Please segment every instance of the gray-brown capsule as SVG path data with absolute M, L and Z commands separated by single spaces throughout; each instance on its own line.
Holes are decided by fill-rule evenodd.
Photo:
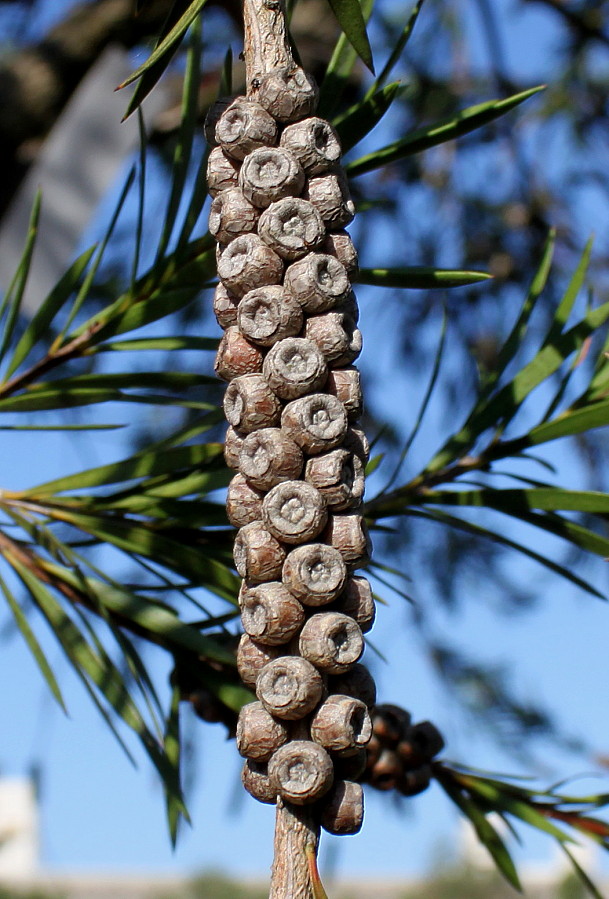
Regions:
M 370 584 L 366 578 L 353 576 L 348 579 L 345 591 L 335 606 L 336 610 L 354 619 L 360 627 L 363 633 L 369 632 L 373 626 L 376 612 L 375 603 Z
M 358 255 L 350 235 L 343 230 L 328 232 L 321 246 L 321 251 L 334 256 L 343 264 L 349 277 L 354 280 L 359 272 Z
M 321 253 L 310 253 L 289 266 L 285 274 L 284 283 L 307 314 L 316 314 L 325 312 L 342 302 L 352 290 L 345 267 L 332 255 Z
M 300 720 L 310 713 L 320 701 L 323 690 L 323 679 L 314 666 L 304 659 L 297 656 L 283 656 L 268 662 L 260 672 L 256 684 L 256 695 L 269 713 L 283 720 Z
M 273 203 L 261 214 L 258 224 L 258 234 L 263 241 L 283 259 L 292 260 L 298 259 L 319 246 L 325 234 L 325 227 L 319 212 L 311 202 L 297 197 L 288 197 Z
M 241 777 L 243 785 L 247 792 L 254 798 L 261 802 L 271 804 L 276 804 L 277 790 L 268 777 L 267 763 L 260 763 L 248 758 L 243 767 Z
M 293 64 L 288 67 L 278 67 L 261 76 L 257 97 L 258 101 L 274 118 L 283 123 L 295 122 L 311 114 L 315 109 L 318 98 L 318 90 L 313 78 L 309 75 L 299 66 Z
M 325 504 L 321 495 L 314 487 L 298 479 L 278 484 L 267 493 L 263 501 L 263 522 L 270 532 L 280 541 L 289 544 L 301 544 L 313 539 L 321 533 L 327 520 L 327 514 Z
M 337 514 L 328 516 L 328 524 L 324 534 L 324 540 L 337 549 L 341 554 L 347 565 L 352 569 L 361 567 L 369 561 L 371 550 L 371 543 L 367 528 L 362 516 L 358 514 Z
M 268 353 L 263 363 L 263 371 L 271 388 L 281 399 L 291 400 L 322 389 L 326 381 L 328 370 L 323 354 L 315 342 L 306 338 L 290 337 L 277 342 Z
M 346 566 L 339 552 L 325 543 L 312 543 L 299 546 L 289 552 L 283 567 L 282 580 L 288 588 L 304 605 L 315 607 L 326 605 L 338 597 L 343 591 L 347 576 Z
M 344 313 L 336 311 L 331 311 L 320 315 L 312 316 L 306 320 L 304 335 L 318 345 L 329 366 L 338 367 L 349 365 L 360 354 L 362 347 L 362 336 L 353 319 Z
M 304 171 L 298 159 L 289 150 L 279 147 L 265 147 L 254 151 L 245 158 L 239 174 L 239 183 L 244 194 L 253 205 L 264 209 L 273 202 L 291 196 L 298 196 L 302 191 L 305 181 Z
M 217 375 L 223 379 L 229 381 L 238 376 L 254 373 L 262 371 L 263 357 L 261 350 L 248 341 L 235 326 L 230 326 L 225 332 L 219 344 L 214 366 Z
M 310 726 L 312 739 L 329 751 L 336 752 L 356 751 L 367 744 L 372 734 L 372 724 L 366 705 L 359 700 L 345 695 L 335 694 L 329 696 L 316 710 L 311 720 Z
M 229 484 L 227 492 L 226 507 L 228 520 L 235 527 L 241 527 L 254 521 L 261 520 L 262 504 L 262 494 L 251 486 L 242 474 L 238 472 Z
M 239 598 L 242 624 L 245 631 L 251 638 L 265 645 L 283 645 L 289 642 L 299 630 L 304 621 L 304 610 L 301 604 L 287 589 L 281 582 L 267 582 L 255 587 L 243 587 Z
M 350 420 L 357 420 L 363 414 L 363 405 L 360 375 L 358 369 L 353 366 L 330 370 L 326 384 L 327 392 L 338 398 L 345 408 Z
M 218 120 L 215 129 L 215 142 L 220 145 L 227 154 L 238 160 L 243 160 L 247 154 L 262 146 L 272 146 L 277 143 L 278 133 L 277 124 L 271 115 L 257 103 L 244 97 L 237 97 L 225 110 Z
M 213 308 L 214 314 L 219 325 L 224 329 L 237 325 L 237 312 L 239 299 L 228 291 L 226 287 L 220 282 L 215 289 L 213 301 Z
M 262 669 L 270 660 L 278 657 L 282 651 L 278 646 L 263 645 L 252 639 L 246 633 L 240 637 L 236 655 L 237 669 L 243 683 L 250 688 L 255 688 L 258 675 Z
M 303 465 L 303 455 L 298 445 L 279 428 L 264 428 L 253 432 L 245 439 L 241 451 L 239 465 L 242 473 L 252 486 L 266 492 L 280 482 L 297 479 L 300 475 Z
M 223 403 L 225 415 L 229 423 L 235 428 L 246 434 L 259 428 L 272 427 L 279 423 L 281 412 L 281 406 L 278 399 L 272 391 L 263 375 L 257 374 L 247 374 L 233 379 L 226 390 Z
M 343 442 L 343 446 L 358 456 L 364 465 L 368 463 L 370 452 L 369 444 L 364 431 L 360 428 L 351 425 L 347 430 Z
M 242 756 L 260 762 L 268 761 L 273 753 L 288 741 L 288 730 L 284 723 L 273 718 L 265 709 L 260 702 L 256 701 L 247 704 L 241 708 L 237 724 L 236 737 L 237 749 Z
M 245 434 L 240 433 L 231 426 L 229 426 L 226 433 L 224 443 L 224 456 L 227 466 L 235 470 L 239 468 L 239 455 Z
M 361 785 L 352 781 L 342 780 L 335 780 L 334 785 L 323 801 L 320 820 L 321 825 L 327 832 L 337 835 L 349 835 L 356 834 L 361 828 L 363 822 L 364 806 L 363 789 Z
M 305 469 L 305 480 L 317 488 L 323 496 L 327 506 L 334 511 L 344 510 L 357 505 L 361 502 L 364 491 L 364 471 L 362 462 L 356 455 L 343 448 L 339 448 L 327 453 L 318 455 L 308 460 Z
M 320 612 L 310 617 L 303 626 L 299 639 L 299 648 L 301 656 L 321 671 L 331 674 L 337 674 L 348 670 L 359 660 L 364 648 L 362 632 L 357 624 L 347 616 L 336 612 Z
M 308 179 L 305 195 L 317 208 L 328 230 L 343 228 L 353 220 L 355 213 L 355 207 L 350 195 L 347 180 L 342 169 L 338 169 L 331 173 L 329 172 Z
M 210 196 L 215 197 L 222 191 L 239 186 L 238 185 L 239 166 L 235 161 L 225 154 L 221 147 L 214 147 L 211 151 L 208 159 L 207 170 L 207 185 Z
M 215 133 L 216 126 L 220 118 L 223 114 L 231 105 L 235 99 L 234 96 L 218 98 L 209 108 L 206 114 L 204 125 L 204 135 L 209 146 L 215 148 L 217 144 Z
M 333 311 L 342 313 L 350 317 L 356 324 L 359 320 L 359 306 L 354 291 L 350 291 L 344 299 Z
M 337 399 L 327 394 L 318 393 L 296 399 L 286 405 L 281 416 L 281 424 L 287 434 L 308 454 L 314 454 L 332 449 L 342 443 L 347 431 L 347 417 L 345 409 Z
M 294 804 L 301 805 L 313 803 L 326 794 L 333 784 L 333 768 L 331 759 L 325 750 L 317 744 L 307 740 L 296 740 L 283 745 L 272 757 L 268 764 L 269 777 L 277 792 L 283 799 Z
M 285 338 L 296 335 L 300 332 L 303 322 L 302 310 L 299 304 L 285 288 L 279 285 L 269 285 L 251 290 L 243 297 L 238 308 L 238 322 L 241 332 L 254 343 L 263 346 L 270 346 Z
M 221 244 L 228 244 L 234 239 L 242 234 L 256 231 L 259 216 L 259 212 L 245 196 L 239 188 L 235 187 L 221 192 L 213 199 L 210 210 L 209 219 L 209 231 Z
M 403 795 L 408 796 L 412 796 L 417 795 L 427 789 L 431 781 L 433 771 L 429 764 L 425 764 L 418 768 L 405 771 L 398 777 L 396 785 L 397 790 Z
M 222 250 L 218 260 L 218 275 L 227 289 L 239 298 L 244 296 L 249 290 L 271 284 L 279 284 L 283 275 L 284 266 L 280 257 L 265 243 L 255 234 L 247 233 L 236 238 Z
M 233 553 L 236 569 L 241 577 L 254 583 L 277 580 L 280 576 L 286 554 L 282 546 L 260 521 L 256 521 L 242 527 L 237 533 L 234 544 Z
M 328 684 L 329 693 L 337 693 L 351 696 L 362 701 L 370 709 L 376 704 L 376 687 L 374 679 L 364 664 L 357 663 L 348 671 L 330 678 Z
M 331 168 L 339 161 L 341 154 L 341 148 L 337 133 L 331 125 L 326 120 L 316 117 L 311 117 L 286 127 L 281 134 L 280 145 L 290 150 L 299 160 L 302 166 L 308 174 L 313 175 L 318 174 Z

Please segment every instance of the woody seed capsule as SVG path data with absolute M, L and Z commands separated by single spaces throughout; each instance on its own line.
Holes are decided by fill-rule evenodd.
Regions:
M 347 431 L 347 417 L 344 407 L 336 398 L 325 394 L 317 393 L 294 400 L 286 405 L 281 416 L 281 424 L 287 434 L 308 454 L 314 454 L 335 448 L 343 441 Z
M 240 527 L 261 519 L 262 503 L 262 494 L 251 486 L 242 474 L 238 473 L 230 482 L 227 490 L 226 507 L 228 520 L 234 527 Z
M 242 527 L 238 532 L 234 542 L 233 555 L 237 571 L 242 578 L 255 583 L 275 580 L 280 577 L 286 554 L 282 546 L 270 532 L 264 528 L 261 521 L 255 521 Z
M 302 311 L 298 303 L 285 288 L 278 285 L 271 285 L 250 290 L 239 303 L 238 320 L 240 331 L 253 342 L 262 346 L 271 346 L 286 337 L 297 335 L 301 331 L 303 320 Z
M 224 457 L 228 467 L 234 469 L 238 469 L 239 465 L 239 455 L 245 434 L 240 433 L 230 425 L 225 435 L 224 448 Z
M 324 222 L 329 230 L 343 227 L 351 222 L 355 214 L 355 207 L 350 195 L 347 180 L 341 168 L 332 173 L 327 173 L 308 179 L 305 195 L 318 209 Z
M 256 231 L 259 214 L 258 210 L 250 202 L 239 188 L 235 187 L 221 192 L 212 201 L 209 217 L 209 231 L 220 243 L 227 244 L 244 233 Z
M 245 158 L 239 174 L 239 182 L 244 195 L 257 207 L 266 208 L 273 202 L 289 196 L 299 196 L 304 186 L 305 178 L 303 169 L 297 158 L 285 148 L 264 147 L 254 151 Z
M 308 174 L 315 175 L 326 170 L 339 161 L 341 153 L 340 143 L 336 132 L 326 120 L 316 117 L 311 117 L 297 123 L 287 126 L 282 133 L 280 140 L 280 146 L 287 148 L 298 158 L 302 166 Z
M 340 514 L 328 516 L 328 524 L 324 536 L 325 541 L 336 548 L 341 554 L 349 568 L 357 568 L 367 564 L 371 551 L 371 541 L 363 517 L 357 514 Z
M 237 669 L 243 683 L 250 688 L 255 688 L 257 677 L 261 670 L 270 660 L 278 657 L 282 651 L 279 647 L 261 644 L 250 638 L 248 634 L 243 634 L 239 642 L 236 655 Z
M 297 656 L 282 656 L 269 662 L 260 672 L 256 684 L 256 692 L 257 696 L 269 713 L 283 720 L 299 720 L 309 714 L 319 703 L 323 690 L 323 679 L 314 666 L 304 659 Z
M 282 746 L 271 758 L 268 764 L 269 779 L 283 799 L 298 805 L 308 804 L 316 801 L 328 792 L 333 782 L 333 768 L 331 759 L 322 747 L 310 741 L 296 740 Z
M 334 369 L 329 372 L 326 387 L 327 392 L 337 397 L 344 406 L 350 420 L 356 420 L 362 415 L 363 407 L 360 374 L 357 368 L 350 366 L 346 368 Z
M 312 314 L 325 312 L 344 300 L 350 292 L 350 284 L 345 267 L 333 256 L 321 253 L 311 253 L 291 264 L 286 270 L 284 284 L 307 313 Z
M 321 389 L 325 383 L 328 371 L 324 356 L 315 342 L 304 338 L 292 337 L 281 340 L 271 348 L 263 363 L 263 372 L 271 388 L 281 399 L 290 400 Z
M 321 494 L 312 486 L 302 481 L 293 480 L 278 484 L 269 491 L 263 501 L 263 522 L 270 532 L 280 541 L 291 544 L 299 544 L 315 538 L 323 529 L 328 516 Z
M 207 168 L 207 184 L 209 193 L 212 197 L 216 197 L 220 192 L 238 186 L 238 177 L 239 171 L 238 164 L 228 156 L 224 152 L 221 147 L 214 147 L 210 153 Z
M 358 661 L 364 649 L 362 633 L 358 625 L 347 616 L 336 612 L 321 612 L 313 615 L 305 623 L 299 636 L 299 647 L 301 655 L 321 671 L 331 674 L 336 674 L 346 671 Z
M 265 243 L 282 258 L 292 260 L 299 258 L 320 245 L 325 234 L 325 228 L 321 217 L 316 207 L 306 200 L 293 197 L 288 197 L 271 204 L 261 215 L 258 225 L 258 234 Z
M 263 357 L 259 348 L 250 343 L 240 332 L 236 326 L 230 326 L 225 332 L 219 344 L 214 367 L 217 375 L 225 380 L 230 380 L 238 376 L 262 371 Z
M 296 443 L 288 437 L 278 428 L 265 428 L 252 432 L 244 441 L 240 455 L 240 470 L 250 484 L 259 489 L 265 491 L 281 482 L 298 478 L 304 465 L 302 452 Z
M 349 277 L 354 280 L 359 272 L 358 256 L 351 238 L 347 231 L 342 230 L 328 232 L 321 247 L 322 252 L 335 256 L 344 266 Z
M 204 123 L 204 134 L 207 142 L 211 147 L 215 148 L 217 144 L 215 133 L 216 126 L 220 118 L 223 114 L 231 105 L 236 98 L 232 97 L 223 97 L 216 100 L 208 109 Z
M 354 619 L 360 627 L 363 633 L 370 631 L 374 623 L 376 610 L 371 588 L 367 579 L 363 577 L 351 577 L 347 582 L 346 590 L 335 606 L 336 610 Z
M 215 140 L 227 154 L 238 160 L 243 160 L 247 154 L 262 146 L 274 146 L 277 141 L 277 125 L 272 116 L 257 103 L 244 97 L 237 97 L 222 114 L 217 122 L 215 129 Z
M 315 456 L 307 461 L 305 472 L 305 480 L 317 488 L 323 496 L 327 506 L 336 511 L 343 510 L 360 503 L 362 499 L 364 490 L 364 472 L 361 460 L 351 452 L 341 447 L 328 453 Z
M 370 709 L 376 704 L 376 686 L 373 678 L 364 664 L 357 663 L 348 671 L 331 677 L 328 682 L 328 688 L 331 693 L 336 693 L 351 696 L 362 701 Z
M 261 76 L 257 97 L 258 101 L 274 118 L 283 123 L 295 122 L 311 114 L 317 105 L 318 91 L 314 79 L 299 66 L 293 65 L 288 67 L 278 67 Z
M 272 717 L 264 708 L 260 702 L 251 702 L 241 708 L 237 724 L 236 738 L 237 748 L 240 754 L 245 757 L 260 762 L 268 761 L 273 753 L 288 741 L 288 733 L 286 725 Z
M 364 806 L 363 789 L 361 785 L 352 781 L 341 780 L 335 782 L 333 788 L 324 798 L 320 822 L 322 826 L 327 832 L 337 835 L 348 835 L 357 833 L 361 828 L 363 821 Z
M 275 805 L 277 796 L 277 790 L 268 777 L 267 764 L 248 759 L 243 767 L 241 777 L 243 785 L 247 792 L 254 798 L 261 802 Z
M 334 600 L 342 591 L 346 582 L 347 572 L 345 564 L 339 552 L 333 548 L 323 543 L 313 543 L 299 546 L 289 552 L 283 567 L 282 580 L 291 592 L 306 606 L 322 606 Z
M 336 367 L 350 364 L 360 354 L 362 347 L 362 336 L 353 319 L 342 312 L 332 311 L 321 315 L 313 316 L 307 319 L 305 327 L 305 336 L 315 342 L 319 347 L 329 365 Z
M 249 290 L 271 284 L 279 284 L 283 274 L 283 264 L 279 256 L 255 234 L 248 233 L 235 238 L 221 253 L 218 260 L 218 275 L 227 289 L 238 297 L 243 297 Z
M 268 582 L 255 587 L 242 589 L 239 600 L 243 627 L 247 634 L 260 643 L 268 645 L 283 645 L 289 642 L 304 623 L 304 610 L 300 603 L 281 583 Z
M 270 388 L 265 378 L 258 374 L 247 374 L 233 379 L 226 390 L 223 402 L 225 415 L 229 423 L 246 434 L 259 428 L 272 427 L 278 423 L 281 412 L 280 402 Z
M 315 712 L 311 720 L 311 736 L 313 740 L 321 745 L 329 751 L 338 752 L 355 751 L 367 744 L 372 734 L 372 724 L 367 708 L 363 702 L 352 697 L 338 694 L 329 696 L 319 707 Z
M 223 329 L 237 325 L 237 311 L 239 299 L 228 291 L 226 287 L 220 282 L 215 289 L 213 303 L 213 308 L 214 314 L 218 323 Z

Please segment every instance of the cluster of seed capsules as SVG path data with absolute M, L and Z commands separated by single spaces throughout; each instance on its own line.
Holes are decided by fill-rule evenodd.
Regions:
M 229 426 L 224 447 L 228 465 L 237 471 L 228 488 L 227 511 L 230 522 L 238 528 L 234 549 L 235 565 L 243 580 L 239 600 L 244 632 L 236 654 L 241 679 L 255 690 L 257 701 L 243 707 L 237 726 L 237 747 L 246 760 L 242 778 L 247 791 L 263 802 L 281 800 L 296 805 L 317 804 L 321 824 L 332 833 L 355 833 L 363 818 L 362 786 L 355 781 L 365 768 L 365 747 L 373 731 L 369 711 L 375 700 L 374 681 L 359 660 L 364 648 L 363 634 L 373 625 L 374 603 L 368 580 L 352 573 L 368 561 L 370 544 L 360 511 L 368 446 L 357 423 L 363 409 L 358 372 L 352 364 L 362 350 L 357 307 L 351 284 L 358 260 L 346 227 L 355 211 L 339 161 L 342 149 L 331 124 L 314 115 L 318 92 L 313 82 L 300 68 L 273 70 L 256 82 L 256 99 L 241 97 L 218 102 L 207 117 L 206 135 L 211 145 L 207 184 L 213 198 L 208 226 L 218 242 L 218 285 L 214 300 L 215 315 L 224 332 L 215 362 L 218 375 L 229 382 L 223 403 Z

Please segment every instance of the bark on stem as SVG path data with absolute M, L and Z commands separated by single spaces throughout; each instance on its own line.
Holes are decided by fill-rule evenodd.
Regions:
M 279 799 L 277 803 L 272 878 L 269 899 L 313 899 L 313 887 L 307 854 L 307 847 L 312 847 L 316 856 L 319 842 L 319 827 L 314 809 L 309 806 L 296 806 L 286 803 Z
M 247 96 L 255 96 L 257 91 L 257 79 L 277 67 L 291 67 L 294 63 L 288 39 L 287 30 L 285 4 L 284 0 L 243 0 L 244 30 L 244 49 L 246 72 Z

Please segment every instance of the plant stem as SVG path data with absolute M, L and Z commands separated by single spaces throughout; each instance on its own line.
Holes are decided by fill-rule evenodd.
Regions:
M 316 820 L 315 809 L 309 806 L 296 806 L 285 803 L 280 798 L 277 802 L 272 877 L 269 899 L 311 899 L 314 895 L 310 868 L 307 853 L 307 847 L 312 847 L 316 856 L 319 839 L 319 825 Z
M 286 13 L 284 0 L 243 0 L 244 28 L 244 51 L 246 70 L 247 96 L 255 96 L 257 89 L 256 79 L 277 67 L 292 67 L 294 62 L 287 35 Z

